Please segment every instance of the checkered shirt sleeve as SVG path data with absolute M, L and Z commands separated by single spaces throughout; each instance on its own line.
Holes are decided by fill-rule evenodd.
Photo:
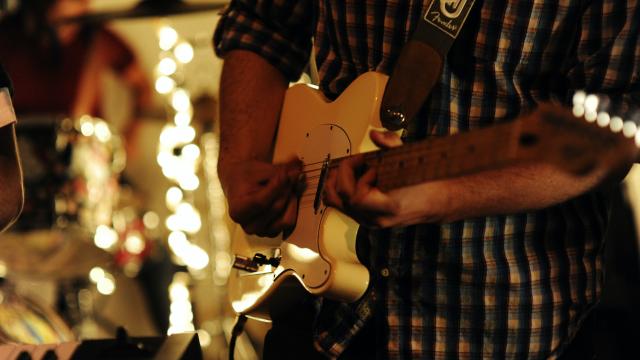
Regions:
M 283 73 L 288 80 L 293 81 L 298 79 L 307 63 L 310 55 L 313 20 L 313 14 L 310 1 L 260 0 L 237 0 L 232 2 L 223 14 L 216 28 L 214 35 L 214 48 L 217 55 L 222 57 L 231 50 L 247 50 L 258 54 Z

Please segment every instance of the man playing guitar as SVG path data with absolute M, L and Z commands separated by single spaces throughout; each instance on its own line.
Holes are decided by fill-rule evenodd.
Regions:
M 539 359 L 560 356 L 598 299 L 601 282 L 601 247 L 606 226 L 610 191 L 619 191 L 606 180 L 627 172 L 602 166 L 579 178 L 545 164 L 525 164 L 383 192 L 376 187 L 376 172 L 362 169 L 362 158 L 354 157 L 329 173 L 324 190 L 324 201 L 361 223 L 359 254 L 369 268 L 372 280 L 365 296 L 353 305 L 323 301 L 313 327 L 315 349 L 331 357 L 376 355 L 383 358 L 526 358 Z M 389 74 L 402 48 L 430 2 L 417 1 L 238 1 L 233 1 L 219 22 L 214 40 L 217 53 L 225 58 L 221 87 L 221 143 L 219 175 L 229 203 L 230 216 L 248 233 L 272 237 L 295 226 L 302 164 L 298 159 L 272 165 L 271 156 L 283 99 L 290 82 L 298 78 L 305 67 L 313 41 L 320 77 L 319 87 L 328 98 L 334 99 L 359 75 L 370 70 Z M 441 76 L 406 135 L 406 141 L 467 131 L 515 119 L 544 103 L 567 104 L 576 90 L 608 94 L 626 103 L 639 92 L 638 30 L 640 6 L 636 1 L 618 2 L 611 0 L 580 2 L 477 0 L 462 33 L 447 56 Z M 400 146 L 402 141 L 395 133 L 371 132 L 371 140 L 381 148 Z M 280 357 L 301 351 L 289 340 L 279 347 Z

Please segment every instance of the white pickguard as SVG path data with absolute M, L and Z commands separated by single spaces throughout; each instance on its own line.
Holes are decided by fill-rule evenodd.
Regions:
M 319 248 L 319 242 L 320 228 L 325 208 L 322 204 L 315 210 L 313 205 L 323 161 L 328 158 L 333 159 L 348 156 L 351 151 L 351 144 L 348 136 L 344 130 L 334 124 L 322 124 L 312 129 L 306 134 L 300 154 L 300 159 L 306 164 L 304 169 L 311 169 L 307 174 L 307 182 L 310 188 L 304 193 L 309 194 L 301 199 L 299 209 L 298 222 L 293 232 L 281 246 L 282 254 L 282 260 L 276 272 L 277 277 L 282 271 L 293 270 L 296 275 L 308 288 L 319 288 L 326 282 L 330 275 L 331 265 L 329 261 L 323 258 Z

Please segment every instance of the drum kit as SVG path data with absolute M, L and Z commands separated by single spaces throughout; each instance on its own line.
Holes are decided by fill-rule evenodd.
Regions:
M 74 340 L 74 333 L 55 311 L 32 298 L 17 293 L 10 277 L 5 277 L 2 270 L 6 268 L 9 274 L 60 282 L 87 277 L 91 269 L 96 267 L 109 268 L 117 261 L 115 253 L 97 245 L 96 234 L 101 227 L 113 228 L 112 220 L 118 204 L 119 188 L 119 176 L 125 165 L 124 147 L 119 137 L 105 121 L 87 116 L 72 119 L 58 116 L 19 117 L 18 140 L 24 172 L 25 192 L 25 207 L 19 220 L 9 231 L 0 235 L 0 343 L 18 343 L 33 344 L 56 343 Z M 95 23 L 121 19 L 178 15 L 221 8 L 229 2 L 186 2 L 178 0 L 142 0 L 135 7 L 103 12 L 95 12 L 72 18 L 63 19 L 59 22 Z

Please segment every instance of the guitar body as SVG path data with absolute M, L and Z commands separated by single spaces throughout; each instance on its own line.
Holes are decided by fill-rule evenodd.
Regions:
M 287 309 L 309 293 L 347 302 L 353 302 L 363 295 L 369 284 L 369 272 L 356 258 L 356 234 L 359 226 L 350 218 L 334 209 L 324 207 L 316 193 L 323 163 L 329 159 L 334 159 L 377 149 L 369 138 L 370 129 L 381 129 L 379 114 L 380 104 L 388 76 L 369 71 L 356 79 L 337 100 L 330 102 L 317 90 L 305 85 L 295 85 L 287 91 L 284 102 L 274 150 L 273 162 L 283 162 L 295 156 L 303 160 L 307 186 L 300 200 L 296 227 L 286 239 L 279 238 L 271 239 L 245 235 L 238 225 L 233 238 L 233 253 L 251 259 L 257 253 L 270 257 L 280 257 L 279 266 L 263 265 L 255 272 L 233 269 L 229 281 L 229 293 L 232 306 L 236 312 L 261 320 L 270 321 L 270 315 Z

